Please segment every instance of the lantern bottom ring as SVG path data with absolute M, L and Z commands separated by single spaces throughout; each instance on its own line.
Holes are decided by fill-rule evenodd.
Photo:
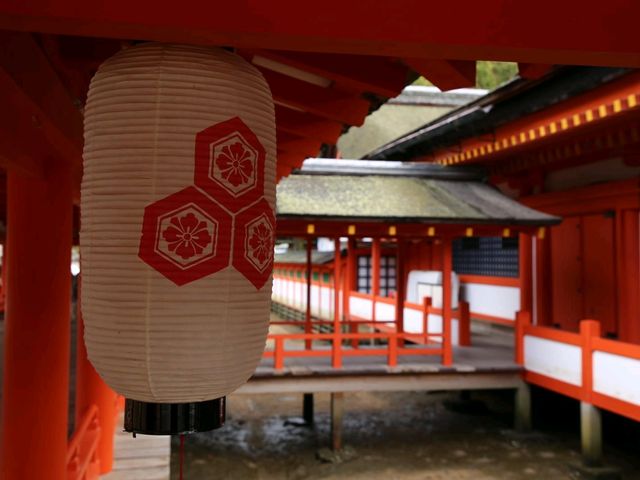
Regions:
M 225 410 L 226 396 L 217 399 L 200 402 L 184 403 L 153 403 L 129 399 L 125 399 L 124 431 L 136 434 L 155 435 L 163 435 L 184 434 L 209 431 L 221 427 L 225 421 Z

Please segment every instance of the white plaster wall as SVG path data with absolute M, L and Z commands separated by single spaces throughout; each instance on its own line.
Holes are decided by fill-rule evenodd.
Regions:
M 593 388 L 595 392 L 610 396 L 636 405 L 640 405 L 640 360 L 625 357 L 610 353 L 597 351 L 593 353 Z
M 463 283 L 461 291 L 461 298 L 469 303 L 471 312 L 493 316 L 515 321 L 516 312 L 520 309 L 520 291 L 519 287 L 500 286 L 472 283 Z
M 414 333 L 423 333 L 423 312 L 410 308 L 404 307 L 404 328 L 405 332 Z
M 306 306 L 306 289 L 301 287 L 300 282 L 293 282 L 287 279 L 275 278 L 272 289 L 272 299 L 290 307 L 304 310 Z M 311 309 L 314 316 L 333 320 L 334 292 L 332 288 L 323 286 L 311 285 Z M 404 312 L 404 330 L 409 333 L 423 333 L 423 314 L 421 310 L 405 307 Z M 350 311 L 353 315 L 366 319 L 372 319 L 373 304 L 371 300 L 354 296 L 350 296 Z M 391 322 L 395 321 L 395 305 L 376 302 L 376 320 Z M 429 324 L 428 328 L 431 333 L 442 333 L 442 316 L 430 314 L 428 320 Z M 458 320 L 452 320 L 453 345 L 458 345 L 459 331 Z M 294 288 L 292 295 L 291 288 L 292 284 Z
M 361 318 L 369 320 L 372 318 L 372 302 L 371 300 L 358 297 L 352 295 L 349 300 L 349 308 L 350 314 L 354 315 Z
M 376 302 L 375 309 L 376 307 L 376 321 L 395 321 L 395 305 L 391 304 Z
M 321 289 L 321 313 L 323 318 L 333 318 L 333 309 L 334 305 L 333 300 L 333 291 L 331 288 L 322 286 Z
M 527 370 L 540 374 L 577 386 L 581 386 L 582 379 L 581 351 L 580 347 L 537 337 L 525 335 L 524 340 L 524 365 Z
M 442 308 L 443 287 L 442 286 L 442 272 L 430 270 L 412 270 L 408 276 L 406 301 L 413 303 L 421 304 L 424 297 L 427 296 L 431 298 L 432 305 L 436 308 Z M 452 308 L 457 310 L 458 306 L 460 285 L 458 275 L 452 271 L 451 276 L 452 289 L 451 293 L 452 299 Z

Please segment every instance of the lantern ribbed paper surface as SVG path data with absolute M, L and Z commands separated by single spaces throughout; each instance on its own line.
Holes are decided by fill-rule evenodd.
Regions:
M 275 129 L 273 101 L 268 87 L 260 72 L 235 54 L 220 49 L 158 44 L 144 44 L 122 51 L 104 63 L 91 83 L 85 113 L 84 172 L 81 195 L 82 306 L 85 323 L 85 339 L 90 360 L 107 383 L 118 392 L 134 400 L 161 403 L 197 402 L 227 395 L 250 378 L 263 351 L 268 327 L 273 252 L 275 185 Z

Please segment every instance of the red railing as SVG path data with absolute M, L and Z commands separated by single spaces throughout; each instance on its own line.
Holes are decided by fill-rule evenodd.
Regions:
M 278 264 L 279 270 L 287 269 L 295 274 L 299 271 L 300 277 L 278 273 L 274 273 L 273 278 L 281 281 L 288 282 L 286 295 L 289 296 L 290 307 L 301 310 L 305 308 L 306 268 L 297 264 Z M 333 300 L 329 297 L 327 305 L 322 305 L 322 288 L 329 290 L 333 296 L 333 281 L 322 281 L 322 275 L 327 274 L 332 275 L 332 267 L 322 266 L 313 266 L 313 274 L 318 276 L 317 280 L 311 280 L 310 284 L 317 289 L 315 302 L 319 310 L 329 313 L 326 318 L 332 316 Z M 519 287 L 520 283 L 518 278 L 491 277 L 468 275 L 459 275 L 461 284 L 469 283 L 499 286 Z M 506 317 L 499 317 L 482 313 L 470 311 L 468 316 L 481 320 L 510 326 L 514 326 L 514 319 Z M 383 303 L 395 306 L 395 299 L 390 297 L 381 297 L 355 291 L 351 291 L 350 296 L 358 298 L 372 300 L 374 309 L 376 303 Z M 404 306 L 415 308 L 415 304 L 406 302 Z
M 635 370 L 624 373 L 628 380 L 628 386 L 637 385 L 640 381 L 640 375 L 633 376 L 633 372 L 640 372 L 640 345 L 633 344 L 602 338 L 600 334 L 600 322 L 593 320 L 584 320 L 580 322 L 580 333 L 569 332 L 546 327 L 531 325 L 531 315 L 527 312 L 519 312 L 516 319 L 516 362 L 527 368 L 525 337 L 531 337 L 544 339 L 580 348 L 580 384 L 576 385 L 551 376 L 528 370 L 525 371 L 525 379 L 529 382 L 625 416 L 640 422 L 640 398 L 635 398 L 634 402 L 625 400 L 623 391 L 607 394 L 594 390 L 595 375 L 594 360 L 594 354 L 599 352 L 634 361 Z M 605 374 L 612 375 L 618 373 L 613 371 Z
M 387 366 L 396 366 L 400 355 L 443 355 L 445 345 L 453 340 L 444 336 L 444 331 L 436 332 L 429 331 L 429 315 L 443 315 L 442 308 L 432 307 L 430 298 L 426 298 L 422 305 L 405 302 L 405 308 L 419 311 L 422 315 L 422 332 L 398 332 L 395 319 L 369 319 L 350 314 L 348 319 L 339 322 L 340 331 L 334 332 L 271 334 L 268 339 L 274 342 L 274 348 L 264 351 L 264 358 L 274 358 L 274 369 L 283 369 L 286 358 L 301 357 L 332 357 L 332 367 L 339 369 L 342 365 L 342 358 L 350 356 L 385 356 Z M 469 307 L 466 302 L 460 302 L 458 309 L 452 312 L 452 319 L 457 319 L 459 326 L 459 345 L 470 345 L 470 330 Z M 311 322 L 299 321 L 272 321 L 271 325 L 306 327 L 310 326 L 318 328 L 325 327 L 335 328 L 337 321 L 313 318 Z M 349 296 L 370 301 L 372 317 L 375 310 L 375 302 L 395 306 L 398 299 L 370 295 L 351 291 Z M 387 342 L 385 346 L 362 346 L 367 341 Z M 296 348 L 288 348 L 291 343 L 296 340 L 301 344 Z M 362 332 L 360 327 L 367 327 L 375 331 Z M 288 305 L 289 308 L 298 309 L 299 305 Z M 432 346 L 427 348 L 418 346 L 419 344 Z M 410 341 L 415 346 L 404 346 Z M 322 348 L 311 348 L 320 343 Z
M 80 423 L 76 428 L 68 447 L 67 458 L 67 480 L 94 480 L 99 478 L 100 472 L 100 462 L 98 456 L 98 446 L 100 435 L 100 427 L 98 417 L 98 410 L 94 404 L 87 412 Z
M 279 370 L 284 368 L 286 358 L 301 357 L 332 357 L 332 367 L 339 369 L 342 365 L 342 358 L 349 356 L 386 356 L 388 366 L 397 366 L 399 356 L 406 355 L 443 355 L 443 347 L 433 348 L 428 348 L 417 346 L 403 347 L 400 340 L 408 340 L 416 334 L 389 332 L 375 332 L 339 333 L 314 333 L 272 334 L 267 337 L 274 342 L 274 348 L 264 352 L 264 358 L 274 358 L 274 369 Z M 331 348 L 311 348 L 285 349 L 286 342 L 301 341 L 323 342 Z M 386 345 L 363 348 L 353 348 L 343 344 L 352 340 L 386 340 Z

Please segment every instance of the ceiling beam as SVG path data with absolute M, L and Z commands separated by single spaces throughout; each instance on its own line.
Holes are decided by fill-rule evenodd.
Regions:
M 408 66 L 427 79 L 437 87 L 443 91 L 460 88 L 475 87 L 476 83 L 476 61 L 445 60 L 413 58 L 407 58 L 403 60 Z
M 9 0 L 0 3 L 0 28 L 93 37 L 152 40 L 208 45 L 389 56 L 470 60 L 497 60 L 536 63 L 640 67 L 640 44 L 637 40 L 637 20 L 640 16 L 640 2 L 625 0 L 610 0 L 606 2 L 591 2 L 586 9 L 584 0 L 540 0 L 534 4 L 521 1 L 489 0 L 467 2 L 454 9 L 449 2 L 429 0 L 400 0 L 372 3 L 368 0 L 323 0 L 311 12 L 296 0 L 283 0 L 276 2 L 245 1 L 227 2 L 203 2 L 199 0 L 183 0 L 179 6 L 154 0 L 92 2 L 84 0 Z
M 292 168 L 299 168 L 302 164 L 305 159 L 310 157 L 308 154 L 302 153 L 285 152 L 278 149 L 277 154 L 277 165 L 283 165 Z
M 323 143 L 334 144 L 342 133 L 343 127 L 342 123 L 327 120 L 310 113 L 297 111 L 276 104 L 275 109 L 277 128 L 283 132 L 320 141 Z
M 6 168 L 12 168 L 35 175 L 42 175 L 53 162 L 68 163 L 74 170 L 79 181 L 83 140 L 83 130 L 82 115 L 58 77 L 45 55 L 33 37 L 28 34 L 12 32 L 0 32 L 0 103 L 2 110 L 0 117 L 0 155 Z
M 520 77 L 526 79 L 536 79 L 541 77 L 547 74 L 553 69 L 553 65 L 545 64 L 519 63 L 518 66 L 518 72 Z
M 325 78 L 360 92 L 370 92 L 386 98 L 391 98 L 397 96 L 408 82 L 409 70 L 403 65 L 388 58 L 356 55 L 343 55 L 320 53 L 287 52 L 268 50 L 257 50 L 251 55 L 252 59 L 258 56 Z
M 276 183 L 277 183 L 283 178 L 287 176 L 291 173 L 292 169 L 291 167 L 285 165 L 279 164 L 276 167 Z
M 278 141 L 278 149 L 284 152 L 301 153 L 310 157 L 315 157 L 319 154 L 322 143 L 313 140 L 305 139 L 288 139 L 290 140 Z
M 371 105 L 365 99 L 342 93 L 330 88 L 325 88 L 278 73 L 265 69 L 260 69 L 270 87 L 275 102 L 290 109 L 312 113 L 327 119 L 350 125 L 361 125 L 369 111 Z

